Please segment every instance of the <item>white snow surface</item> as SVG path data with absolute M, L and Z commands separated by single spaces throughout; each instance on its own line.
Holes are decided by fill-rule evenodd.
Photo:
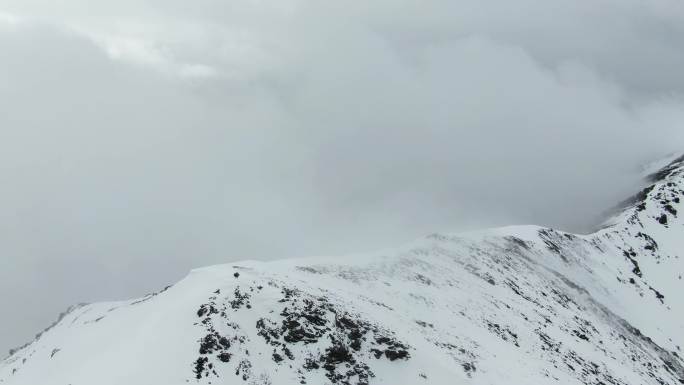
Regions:
M 684 158 L 677 158 L 650 179 L 653 184 L 626 205 L 610 226 L 590 235 L 575 235 L 537 226 L 515 226 L 462 234 L 434 234 L 399 249 L 342 258 L 319 257 L 268 262 L 249 261 L 196 269 L 174 286 L 135 300 L 73 306 L 53 326 L 0 362 L 0 385 L 48 385 L 315 384 L 684 384 L 684 301 L 682 297 L 684 266 L 684 208 Z

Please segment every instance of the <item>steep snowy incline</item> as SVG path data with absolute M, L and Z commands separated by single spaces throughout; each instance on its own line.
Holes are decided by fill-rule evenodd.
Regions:
M 596 234 L 594 239 L 606 248 L 606 256 L 601 262 L 609 265 L 616 274 L 613 280 L 608 275 L 601 278 L 612 287 L 611 297 L 619 303 L 617 310 L 664 348 L 679 352 L 684 345 L 684 262 L 684 221 L 679 213 L 684 213 L 681 203 L 684 198 L 684 155 L 647 178 L 653 183 L 629 201 L 630 205 L 614 220 L 612 225 Z
M 249 261 L 197 269 L 176 285 L 134 301 L 73 306 L 56 324 L 0 363 L 0 385 L 57 385 L 304 384 L 636 384 L 684 384 L 684 362 L 681 357 L 684 340 L 684 302 L 682 298 L 684 263 L 679 255 L 684 251 L 683 223 L 678 212 L 684 193 L 684 158 L 679 158 L 651 177 L 652 184 L 627 204 L 608 227 L 589 235 L 575 235 L 535 226 L 518 226 L 457 235 L 436 234 L 397 250 L 339 258 L 313 258 L 266 262 Z

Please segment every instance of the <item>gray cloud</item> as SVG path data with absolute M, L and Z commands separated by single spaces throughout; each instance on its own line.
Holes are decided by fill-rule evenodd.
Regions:
M 637 188 L 636 165 L 654 155 L 681 149 L 684 81 L 679 73 L 684 57 L 684 11 L 673 2 L 602 1 L 565 3 L 531 0 L 513 3 L 501 2 L 405 1 L 353 2 L 335 6 L 306 1 L 281 2 L 276 7 L 257 2 L 198 1 L 192 10 L 179 1 L 62 2 L 4 0 L 0 22 L 0 181 L 1 292 L 0 307 L 7 310 L 0 328 L 0 349 L 19 344 L 70 303 L 136 296 L 176 281 L 191 267 L 251 258 L 268 259 L 317 254 L 339 254 L 396 245 L 433 231 L 452 231 L 517 223 L 535 223 L 586 232 L 607 208 Z

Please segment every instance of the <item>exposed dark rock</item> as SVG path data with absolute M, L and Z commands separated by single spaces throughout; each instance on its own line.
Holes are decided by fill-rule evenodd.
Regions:
M 657 218 L 658 222 L 662 225 L 667 225 L 668 223 L 668 218 L 666 214 L 662 214 L 661 216 Z
M 209 361 L 207 357 L 200 357 L 195 361 L 194 368 L 193 372 L 194 371 L 196 379 L 201 379 L 203 374 L 203 373 L 207 372 L 205 367 L 208 362 Z

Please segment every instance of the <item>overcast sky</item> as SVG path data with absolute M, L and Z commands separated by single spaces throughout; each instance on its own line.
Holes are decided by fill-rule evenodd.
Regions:
M 638 165 L 647 160 L 684 147 L 684 4 L 678 0 L 354 0 L 335 3 L 317 0 L 193 0 L 0 0 L 0 339 L 0 351 L 29 340 L 69 304 L 134 297 L 178 281 L 193 267 L 249 259 L 267 259 L 364 251 L 401 244 L 431 232 L 447 232 L 502 225 L 535 223 L 580 232 L 590 230 L 603 211 L 639 188 Z

